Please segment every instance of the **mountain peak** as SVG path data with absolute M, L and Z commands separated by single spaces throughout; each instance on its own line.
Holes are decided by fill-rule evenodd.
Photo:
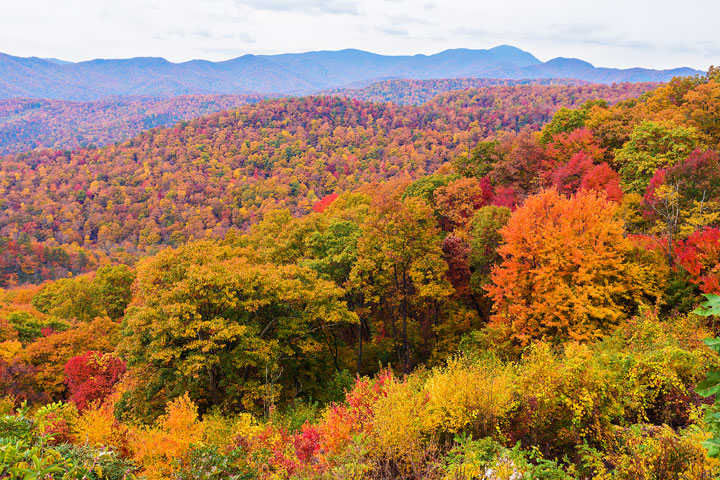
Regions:
M 545 62 L 546 67 L 547 66 L 563 68 L 573 68 L 594 69 L 595 67 L 591 63 L 575 58 L 561 57 L 557 57 Z
M 542 62 L 530 53 L 519 48 L 509 45 L 499 45 L 488 50 L 498 56 L 508 59 L 512 59 L 517 63 L 521 63 L 524 65 L 528 65 L 541 64 Z

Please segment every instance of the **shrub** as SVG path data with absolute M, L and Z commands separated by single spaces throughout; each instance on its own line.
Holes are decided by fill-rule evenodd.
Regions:
M 75 443 L 92 447 L 111 447 L 123 456 L 129 456 L 128 434 L 129 432 L 128 427 L 120 423 L 114 416 L 113 405 L 107 404 L 95 404 L 90 406 L 81 413 L 76 422 L 74 435 Z
M 426 452 L 427 444 L 424 440 L 423 417 L 427 397 L 418 389 L 419 385 L 393 379 L 386 386 L 384 395 L 378 397 L 373 406 L 373 418 L 372 433 L 370 437 L 371 447 L 371 455 L 377 459 L 380 464 L 387 463 L 388 468 L 404 473 L 416 472 L 421 468 Z
M 496 435 L 499 420 L 505 416 L 512 407 L 514 399 L 516 378 L 512 367 L 503 364 L 491 357 L 484 360 L 471 362 L 463 358 L 451 359 L 447 366 L 433 371 L 426 380 L 423 391 L 427 398 L 422 416 L 424 427 L 429 432 L 449 434 L 464 432 L 480 437 Z
M 186 394 L 169 403 L 166 409 L 166 414 L 160 417 L 154 427 L 138 428 L 131 432 L 133 447 L 133 458 L 142 468 L 142 473 L 150 480 L 162 480 L 178 471 L 188 462 L 191 445 L 201 443 L 203 434 L 202 425 L 198 420 L 197 408 Z
M 554 462 L 543 459 L 536 451 L 521 451 L 519 444 L 510 449 L 488 438 L 473 440 L 466 436 L 456 437 L 456 445 L 443 457 L 443 466 L 446 473 L 445 479 L 463 480 L 480 479 L 513 480 L 522 478 L 568 480 L 572 478 L 567 474 Z
M 630 480 L 639 479 L 665 479 L 712 480 L 720 471 L 720 461 L 709 459 L 706 452 L 699 443 L 704 434 L 696 429 L 679 434 L 667 426 L 639 425 L 622 428 L 617 428 L 608 448 L 601 456 L 596 453 L 594 457 L 589 450 L 585 449 L 585 459 L 596 480 L 624 479 Z

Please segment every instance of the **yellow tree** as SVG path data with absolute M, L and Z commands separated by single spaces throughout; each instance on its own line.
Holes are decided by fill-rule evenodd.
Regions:
M 278 395 L 282 386 L 294 389 L 294 394 L 308 394 L 328 376 L 331 364 L 324 355 L 328 329 L 340 324 L 354 323 L 356 319 L 342 300 L 343 290 L 329 281 L 321 280 L 311 269 L 290 265 L 258 264 L 247 258 L 246 251 L 202 240 L 176 249 L 167 249 L 137 266 L 137 294 L 126 315 L 127 335 L 122 347 L 135 374 L 141 373 L 138 393 L 143 393 L 157 406 L 186 392 L 203 408 L 217 405 L 229 410 L 252 409 L 264 404 L 267 408 Z
M 403 202 L 398 192 L 379 192 L 374 200 L 373 209 L 361 229 L 357 247 L 357 261 L 351 272 L 350 280 L 354 286 L 358 287 L 375 317 L 379 317 L 387 331 L 392 335 L 394 349 L 399 363 L 406 372 L 410 369 L 411 330 L 415 331 L 424 320 L 435 317 L 431 312 L 437 312 L 438 305 L 454 292 L 445 276 L 448 269 L 442 253 L 440 231 L 432 210 L 422 199 L 408 196 Z M 426 331 L 424 337 L 426 342 L 433 332 Z

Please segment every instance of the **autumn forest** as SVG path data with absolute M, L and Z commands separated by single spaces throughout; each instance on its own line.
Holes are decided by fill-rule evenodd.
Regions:
M 574 81 L 392 80 L 310 96 L 218 95 L 85 102 L 0 100 L 0 326 L 0 479 L 318 479 L 712 479 L 720 476 L 720 355 L 720 122 L 720 70 L 711 67 L 707 74 L 675 78 L 668 82 L 595 84 Z

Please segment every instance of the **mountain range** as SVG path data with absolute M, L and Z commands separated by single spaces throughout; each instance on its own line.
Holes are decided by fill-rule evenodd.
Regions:
M 633 82 L 663 82 L 675 77 L 703 73 L 690 68 L 679 68 L 667 70 L 599 68 L 579 59 L 556 58 L 543 63 L 530 53 L 511 46 L 504 45 L 488 49 L 451 49 L 433 55 L 387 56 L 354 49 L 273 55 L 247 55 L 225 61 L 214 62 L 203 60 L 174 63 L 162 58 L 144 57 L 125 59 L 99 59 L 74 63 L 55 59 L 17 57 L 0 53 L 0 98 L 40 98 L 85 101 L 122 96 L 171 96 L 197 94 L 249 94 L 303 95 L 351 85 L 360 87 L 380 80 L 398 78 L 420 80 L 424 79 L 474 77 L 516 79 L 570 78 L 598 83 Z

